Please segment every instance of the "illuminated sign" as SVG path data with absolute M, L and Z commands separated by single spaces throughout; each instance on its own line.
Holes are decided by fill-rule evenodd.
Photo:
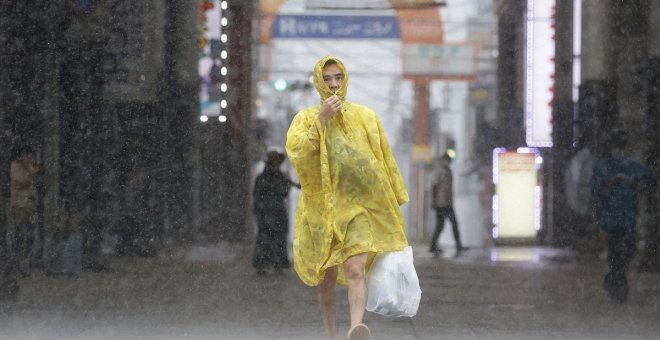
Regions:
M 493 199 L 493 238 L 534 238 L 541 225 L 541 187 L 538 183 L 538 171 L 542 162 L 539 152 L 535 149 L 521 148 L 515 151 L 508 151 L 502 148 L 498 148 L 493 151 L 493 181 L 496 186 L 496 193 Z
M 331 39 L 399 39 L 400 36 L 398 23 L 395 16 L 319 16 L 297 15 L 279 15 L 276 19 L 272 32 L 272 38 L 309 38 L 320 39 L 324 38 Z
M 526 141 L 528 146 L 547 147 L 552 147 L 552 109 L 554 96 L 555 52 L 554 24 L 555 8 L 555 0 L 527 0 L 527 17 L 526 72 L 525 105 L 526 127 Z

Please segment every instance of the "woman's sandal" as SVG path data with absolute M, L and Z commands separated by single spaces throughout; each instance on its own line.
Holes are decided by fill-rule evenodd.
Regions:
M 347 338 L 349 340 L 367 340 L 370 338 L 371 334 L 369 328 L 364 324 L 359 324 L 349 330 Z

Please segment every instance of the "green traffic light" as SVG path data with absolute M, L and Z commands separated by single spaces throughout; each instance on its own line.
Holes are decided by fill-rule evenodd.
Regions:
M 286 80 L 282 79 L 278 79 L 273 83 L 274 87 L 278 92 L 282 92 L 286 90 L 288 86 L 288 84 Z

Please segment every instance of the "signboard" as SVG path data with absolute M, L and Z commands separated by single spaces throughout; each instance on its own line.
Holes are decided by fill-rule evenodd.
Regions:
M 414 144 L 412 150 L 412 162 L 421 162 L 427 164 L 431 164 L 433 157 L 432 149 L 430 144 Z
M 391 7 L 389 0 L 371 0 L 366 3 L 364 1 L 346 0 L 334 0 L 330 1 L 326 0 L 305 0 L 305 7 L 308 9 L 324 10 L 351 9 L 390 9 Z
M 444 31 L 439 9 L 435 7 L 417 8 L 404 8 L 396 9 L 396 15 L 400 26 L 402 43 L 407 44 L 441 44 L 444 40 Z
M 404 44 L 402 51 L 403 74 L 405 78 L 422 78 L 448 80 L 474 80 L 476 77 L 476 50 L 474 46 L 467 44 L 458 44 L 448 43 L 446 44 Z
M 445 4 L 436 0 L 372 0 L 366 1 L 344 0 L 306 0 L 305 7 L 308 9 L 358 9 L 367 9 L 371 10 L 378 9 L 405 8 L 413 8 L 415 9 L 427 7 L 437 7 Z
M 278 38 L 320 38 L 399 39 L 404 43 L 441 43 L 443 39 L 443 26 L 437 6 L 397 6 L 391 1 L 382 1 L 388 9 L 395 8 L 395 20 L 386 15 L 374 16 L 311 16 L 288 14 L 278 15 L 279 9 L 286 0 L 259 0 L 261 13 L 259 22 L 260 40 L 263 44 L 268 44 L 275 33 Z M 309 9 L 314 7 L 314 3 L 308 0 L 305 7 Z M 326 5 L 334 8 L 338 5 L 336 1 Z M 353 4 L 361 5 L 357 2 L 348 0 Z M 427 0 L 415 0 L 419 3 Z M 356 27 L 360 33 L 355 34 Z M 277 19 L 279 29 L 275 24 Z M 343 26 L 348 23 L 351 27 Z M 412 5 L 411 1 L 405 0 Z
M 124 101 L 153 102 L 158 100 L 158 85 L 159 77 L 164 70 L 165 20 L 165 6 L 163 2 L 158 0 L 131 1 L 127 0 L 105 0 L 111 22 L 108 42 L 105 49 L 104 70 L 106 81 L 104 89 L 104 96 L 106 100 L 113 102 Z
M 552 111 L 554 92 L 555 55 L 554 22 L 555 0 L 528 0 L 527 16 L 526 69 L 525 105 L 526 127 L 526 141 L 528 146 L 549 147 L 553 146 L 552 135 Z
M 493 151 L 493 181 L 496 186 L 496 194 L 493 198 L 493 238 L 534 238 L 540 228 L 541 204 L 541 188 L 538 184 L 538 172 L 541 162 L 541 158 L 537 150 L 522 148 L 516 151 L 508 151 L 502 148 L 498 148 Z
M 95 11 L 98 6 L 99 1 L 101 0 L 69 0 L 68 2 L 70 6 L 74 9 L 79 12 L 86 13 L 91 13 Z
M 289 39 L 294 38 L 298 39 L 303 38 L 326 39 L 399 39 L 400 35 L 399 31 L 399 27 L 395 16 L 331 16 L 287 15 L 280 15 L 276 17 L 272 32 L 272 38 Z

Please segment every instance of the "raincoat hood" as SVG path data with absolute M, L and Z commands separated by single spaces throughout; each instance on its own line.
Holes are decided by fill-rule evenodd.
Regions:
M 316 65 L 314 71 L 313 78 L 313 82 L 316 89 L 319 93 L 321 98 L 321 102 L 322 102 L 334 94 L 324 81 L 323 76 L 323 69 L 326 63 L 330 60 L 335 61 L 343 73 L 344 75 L 344 79 L 342 85 L 336 94 L 343 103 L 346 98 L 348 82 L 348 76 L 344 64 L 337 58 L 333 56 L 329 55 L 319 61 Z

